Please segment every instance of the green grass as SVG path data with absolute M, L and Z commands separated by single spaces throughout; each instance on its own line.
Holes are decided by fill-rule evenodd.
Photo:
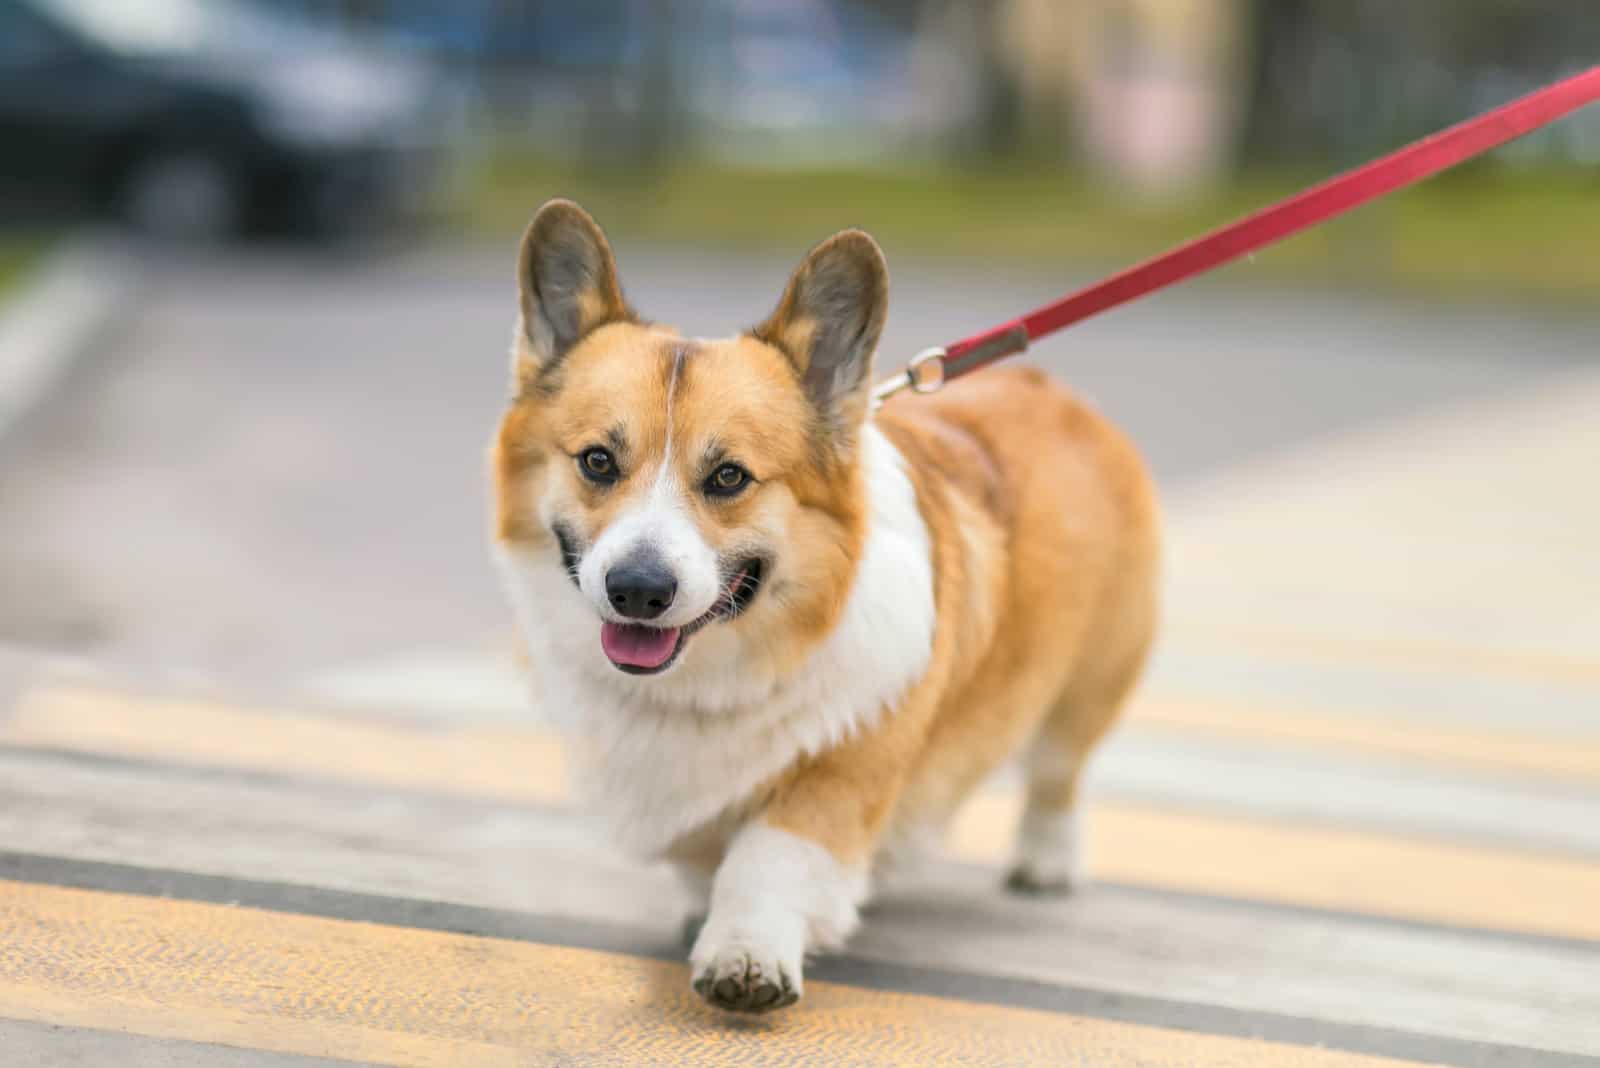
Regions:
M 517 231 L 540 201 L 551 195 L 571 195 L 585 204 L 617 236 L 676 243 L 799 251 L 841 226 L 861 225 L 877 235 L 891 256 L 972 260 L 978 270 L 991 265 L 1089 265 L 1109 268 L 1132 263 L 1301 188 L 1319 175 L 1275 173 L 1249 175 L 1219 191 L 1155 206 L 1076 177 L 1036 170 L 901 174 L 869 171 L 764 171 L 686 163 L 642 181 L 614 172 L 586 172 L 536 159 L 508 155 L 486 165 L 463 210 L 471 228 L 501 238 Z M 1575 302 L 1600 296 L 1600 177 L 1576 173 L 1530 176 L 1480 169 L 1443 176 L 1281 244 L 1234 268 L 1235 277 L 1289 278 L 1470 296 L 1490 293 Z

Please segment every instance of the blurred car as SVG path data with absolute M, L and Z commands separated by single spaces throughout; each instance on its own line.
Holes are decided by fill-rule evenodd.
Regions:
M 30 217 L 63 210 L 113 215 L 150 234 L 189 239 L 214 239 L 249 230 L 293 228 L 326 233 L 364 229 L 424 207 L 446 172 L 446 154 L 457 111 L 448 88 L 418 57 L 385 54 L 310 23 L 239 0 L 0 0 L 0 197 L 12 213 Z

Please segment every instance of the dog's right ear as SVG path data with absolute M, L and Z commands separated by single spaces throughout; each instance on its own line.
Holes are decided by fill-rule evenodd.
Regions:
M 525 232 L 519 253 L 518 272 L 521 317 L 517 361 L 519 375 L 539 372 L 555 365 L 589 332 L 608 322 L 631 320 L 633 316 L 620 287 L 612 251 L 599 225 L 580 207 L 570 200 L 552 199 L 541 207 Z

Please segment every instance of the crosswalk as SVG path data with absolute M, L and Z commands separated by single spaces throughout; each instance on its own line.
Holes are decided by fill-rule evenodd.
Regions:
M 1118 1019 L 819 981 L 809 984 L 807 1012 L 735 1028 L 709 1016 L 680 981 L 681 967 L 650 958 L 553 944 L 533 933 L 489 937 L 412 924 L 353 922 L 314 914 L 13 882 L 0 900 L 0 920 L 24 935 L 10 949 L 28 960 L 0 985 L 0 1015 L 279 1052 L 441 1068 L 576 1063 L 682 1064 L 814 1063 L 819 1052 L 842 1063 L 904 1064 L 1223 1065 L 1303 1065 L 1309 1068 L 1374 1068 L 1412 1062 L 1247 1037 L 1137 1024 Z
M 1015 780 L 1001 774 L 957 818 L 947 860 L 876 906 L 845 955 L 820 962 L 797 1011 L 751 1023 L 721 1019 L 693 1000 L 680 959 L 675 885 L 666 871 L 621 860 L 572 812 L 563 747 L 524 704 L 510 655 L 496 645 L 414 653 L 317 677 L 287 697 L 207 693 L 29 662 L 0 677 L 0 1048 L 158 1065 L 1042 1064 L 1059 1065 L 1600 1065 L 1600 569 L 1600 494 L 1585 491 L 1600 444 L 1600 377 L 1587 371 L 1549 388 L 1249 469 L 1174 499 L 1169 625 L 1146 686 L 1090 775 L 1090 889 L 1068 901 L 1020 901 L 997 884 L 1019 802 Z
M 1600 939 L 1600 792 L 1548 791 L 1522 783 L 1427 780 L 1422 770 L 1278 755 L 1264 768 L 1252 765 L 1261 752 L 1146 736 L 1135 727 L 1109 747 L 1091 779 L 1090 860 L 1092 873 L 1103 880 L 1494 930 Z M 204 702 L 146 698 L 78 686 L 30 692 L 0 734 L 10 747 L 191 769 L 229 770 L 296 782 L 310 780 L 447 795 L 493 804 L 558 806 L 568 799 L 566 762 L 557 736 L 539 727 L 441 727 L 341 716 L 296 714 Z M 1021 804 L 1017 789 L 1003 779 L 968 805 L 952 827 L 949 845 L 955 858 L 975 864 L 1003 864 Z M 1394 831 L 1401 802 L 1422 830 Z M 1340 800 L 1340 784 L 1362 781 L 1363 793 Z M 1534 833 L 1539 820 L 1554 820 L 1541 841 Z

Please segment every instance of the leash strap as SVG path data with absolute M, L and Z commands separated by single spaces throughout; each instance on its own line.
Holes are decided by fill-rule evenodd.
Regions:
M 1205 272 L 1260 249 L 1394 191 L 1413 184 L 1535 130 L 1600 99 L 1600 66 L 1595 67 L 1432 135 L 1311 188 L 1015 319 L 942 347 L 923 350 L 904 371 L 876 387 L 876 402 L 904 389 L 925 393 L 938 389 L 946 381 L 1025 350 L 1031 341 Z

